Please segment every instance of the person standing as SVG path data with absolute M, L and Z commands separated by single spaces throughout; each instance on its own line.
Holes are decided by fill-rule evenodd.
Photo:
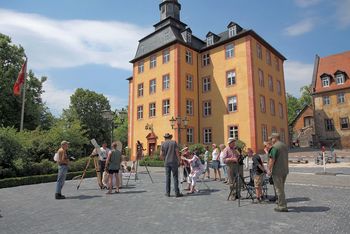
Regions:
M 254 184 L 256 193 L 256 199 L 257 199 L 259 203 L 263 202 L 262 196 L 263 194 L 262 190 L 263 180 L 263 173 L 265 173 L 265 169 L 262 161 L 260 156 L 257 154 L 255 154 L 251 148 L 248 148 L 248 157 L 251 158 L 252 158 L 253 164 L 252 171 L 254 180 Z
M 100 149 L 100 153 L 98 159 L 99 157 L 99 166 L 101 178 L 100 176 L 101 180 L 103 177 L 103 173 L 105 170 L 106 160 L 109 154 L 110 150 L 111 149 L 107 148 L 107 143 L 105 142 L 103 142 L 102 147 Z
M 210 179 L 210 175 L 209 162 L 209 147 L 208 144 L 205 148 L 206 151 L 205 151 L 203 160 L 204 162 L 205 173 L 207 173 L 207 178 Z
M 175 196 L 177 197 L 181 197 L 184 195 L 179 191 L 178 180 L 178 175 L 179 159 L 180 155 L 178 146 L 176 142 L 177 141 L 170 140 L 172 139 L 172 135 L 168 133 L 164 134 L 165 142 L 162 143 L 160 153 L 160 158 L 165 161 L 164 162 L 165 169 L 166 175 L 166 196 L 170 197 L 170 191 L 171 175 L 172 172 L 173 176 L 174 182 Z
M 219 181 L 221 181 L 220 163 L 219 158 L 219 153 L 220 155 L 218 147 L 217 148 L 216 144 L 212 144 L 213 151 L 212 152 L 212 167 L 214 170 L 214 179 L 216 182 L 217 178 L 217 173 L 219 177 Z
M 112 145 L 112 149 L 113 150 L 109 151 L 108 156 L 106 160 L 106 165 L 105 170 L 108 172 L 109 176 L 109 190 L 107 193 L 107 194 L 111 194 L 112 193 L 113 185 L 113 175 L 115 176 L 116 182 L 116 188 L 115 193 L 119 193 L 119 173 L 121 161 L 121 153 L 117 148 L 117 142 L 113 142 Z
M 231 191 L 233 191 L 235 187 L 236 189 L 235 194 L 232 194 L 232 199 L 235 200 L 239 195 L 239 188 L 236 187 L 236 180 L 238 172 L 238 159 L 239 155 L 237 151 L 236 150 L 235 139 L 233 138 L 229 138 L 227 142 L 228 146 L 224 149 L 223 154 L 223 159 L 225 163 L 227 166 L 228 179 Z
M 58 155 L 57 163 L 58 165 L 58 173 L 56 187 L 55 199 L 65 199 L 65 197 L 61 192 L 64 185 L 66 179 L 66 175 L 68 171 L 68 169 L 69 159 L 67 155 L 67 151 L 69 144 L 69 142 L 67 141 L 62 141 L 61 144 L 61 146 L 57 153 Z
M 278 205 L 274 210 L 278 212 L 288 212 L 287 203 L 285 197 L 285 190 L 284 192 L 286 178 L 289 172 L 288 157 L 288 149 L 287 145 L 280 141 L 280 135 L 277 133 L 272 133 L 271 138 L 272 144 L 273 144 L 269 154 L 268 168 L 269 170 L 268 175 L 272 175 L 272 176 L 278 199 Z
M 227 166 L 224 161 L 224 149 L 226 148 L 224 144 L 220 144 L 219 149 L 220 147 L 220 153 L 219 157 L 220 163 L 220 167 L 223 168 L 224 184 L 228 183 L 227 170 Z

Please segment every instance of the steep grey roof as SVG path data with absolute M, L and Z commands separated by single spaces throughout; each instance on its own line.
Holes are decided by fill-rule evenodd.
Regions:
M 139 43 L 136 54 L 134 58 L 131 62 L 133 62 L 139 58 L 147 56 L 156 51 L 170 44 L 177 42 L 184 44 L 194 49 L 199 51 L 203 47 L 205 43 L 193 35 L 192 38 L 191 43 L 186 43 L 183 38 L 181 34 L 186 29 L 182 26 L 187 26 L 181 22 L 177 22 L 173 19 L 170 19 L 170 21 L 164 23 L 165 25 L 149 35 L 139 41 Z M 158 27 L 158 24 L 154 26 Z

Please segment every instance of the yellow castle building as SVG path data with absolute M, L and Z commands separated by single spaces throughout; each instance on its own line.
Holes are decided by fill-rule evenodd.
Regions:
M 242 140 L 248 146 L 260 152 L 263 148 L 263 142 L 273 132 L 279 132 L 283 141 L 288 142 L 288 132 L 284 72 L 283 65 L 286 58 L 255 32 L 243 28 L 236 23 L 230 22 L 224 32 L 217 34 L 209 32 L 204 40 L 193 35 L 191 29 L 180 20 L 181 4 L 176 0 L 164 0 L 159 4 L 160 14 L 160 22 L 154 25 L 155 31 L 140 40 L 135 57 L 131 62 L 133 66 L 133 76 L 129 78 L 129 124 L 128 147 L 132 149 L 132 160 L 136 154 L 136 143 L 140 140 L 145 150 L 145 154 L 151 155 L 161 144 L 165 133 L 171 133 L 181 145 L 222 143 L 226 143 L 228 137 L 232 137 Z

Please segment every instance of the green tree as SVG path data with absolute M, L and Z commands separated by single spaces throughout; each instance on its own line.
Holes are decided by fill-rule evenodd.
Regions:
M 302 107 L 298 99 L 292 95 L 288 93 L 287 92 L 287 97 L 288 115 L 288 124 L 290 124 L 295 118 L 299 112 L 300 110 L 301 112 Z
M 90 139 L 96 139 L 96 141 L 100 143 L 103 141 L 110 142 L 111 123 L 107 120 L 102 117 L 102 112 L 105 110 L 110 110 L 110 105 L 108 99 L 104 95 L 85 89 L 79 88 L 70 98 L 70 106 L 68 110 L 64 110 L 64 115 L 67 120 L 70 121 L 77 119 L 81 122 L 83 128 L 86 132 L 86 136 Z
M 19 129 L 22 103 L 22 97 L 17 97 L 13 95 L 13 87 L 24 60 L 24 50 L 22 47 L 11 44 L 11 38 L 0 33 L 0 125 L 5 127 L 10 126 Z M 25 105 L 24 128 L 27 129 L 32 130 L 40 126 L 43 119 L 43 114 L 48 114 L 49 112 L 42 101 L 41 96 L 43 92 L 42 87 L 43 83 L 46 81 L 46 77 L 38 79 L 30 69 L 29 69 L 26 87 L 26 100 Z M 45 128 L 49 127 L 47 121 L 45 124 Z
M 116 126 L 116 130 L 114 132 L 114 137 L 113 135 L 114 140 L 120 141 L 123 145 L 123 149 L 124 148 L 127 146 L 128 140 L 128 117 L 126 113 L 124 117 L 123 115 L 123 119 L 124 118 L 122 121 L 120 116 L 116 116 L 115 120 L 114 121 L 114 126 Z M 126 112 L 126 111 L 123 107 L 120 111 Z M 118 111 L 120 110 L 116 110 Z
M 302 107 L 307 105 L 311 105 L 312 103 L 312 97 L 311 93 L 312 88 L 311 87 L 311 83 L 310 85 L 306 85 L 300 88 L 301 96 L 299 100 L 300 104 Z

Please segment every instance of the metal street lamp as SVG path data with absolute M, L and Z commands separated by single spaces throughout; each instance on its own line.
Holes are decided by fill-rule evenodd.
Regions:
M 183 117 L 178 116 L 175 118 L 173 117 L 169 120 L 171 125 L 172 129 L 178 130 L 178 143 L 180 146 L 181 142 L 181 129 L 187 129 L 188 123 L 188 121 L 187 116 Z
M 127 111 L 123 109 L 121 110 L 117 110 L 113 111 L 109 110 L 103 110 L 102 113 L 101 112 L 103 118 L 111 122 L 111 146 L 113 142 L 113 134 L 114 128 L 118 128 L 121 124 L 123 124 L 125 120 L 127 117 Z M 114 121 L 115 117 L 119 117 L 120 122 L 116 123 Z

